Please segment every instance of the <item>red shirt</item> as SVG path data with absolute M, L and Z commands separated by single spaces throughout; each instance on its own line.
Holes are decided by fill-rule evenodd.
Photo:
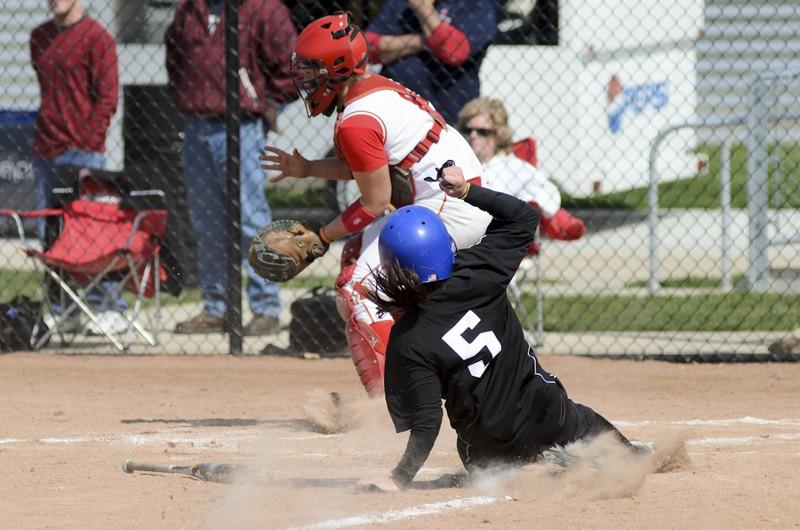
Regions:
M 385 130 L 376 117 L 361 114 L 350 117 L 339 126 L 337 122 L 335 134 L 335 144 L 339 147 L 350 170 L 354 172 L 371 172 L 389 163 L 385 147 Z
M 33 155 L 52 158 L 72 149 L 91 152 L 104 152 L 106 136 L 110 121 L 117 107 L 119 85 L 116 46 L 113 38 L 101 24 L 90 17 L 86 16 L 73 25 L 60 30 L 52 20 L 34 29 L 30 39 L 31 58 L 40 86 L 40 107 L 35 126 Z
M 167 54 L 166 65 L 169 77 L 169 86 L 178 108 L 182 113 L 206 116 L 221 116 L 225 110 L 225 44 L 224 40 L 225 26 L 224 9 L 212 32 L 209 22 L 209 10 L 205 0 L 181 0 L 176 10 L 174 21 L 169 27 L 165 38 Z M 240 67 L 246 71 L 250 87 L 244 79 L 240 85 L 241 109 L 256 114 L 263 114 L 268 98 L 281 103 L 296 100 L 298 95 L 290 70 L 290 59 L 297 35 L 287 7 L 278 0 L 243 0 L 239 6 Z

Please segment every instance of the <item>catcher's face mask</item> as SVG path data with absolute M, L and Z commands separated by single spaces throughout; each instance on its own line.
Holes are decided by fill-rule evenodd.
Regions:
M 327 70 L 321 63 L 311 60 L 297 59 L 296 54 L 293 54 L 292 63 L 293 80 L 298 91 L 306 106 L 308 116 L 312 117 L 321 114 L 330 115 L 333 111 L 338 93 L 336 80 L 330 77 Z

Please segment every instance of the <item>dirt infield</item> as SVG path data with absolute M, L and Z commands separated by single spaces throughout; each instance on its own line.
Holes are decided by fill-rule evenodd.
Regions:
M 687 365 L 564 357 L 542 357 L 543 366 L 562 377 L 573 399 L 588 403 L 617 424 L 627 434 L 667 449 L 684 440 L 688 461 L 677 460 L 672 471 L 650 475 L 632 465 L 614 465 L 603 471 L 577 470 L 554 476 L 543 465 L 483 478 L 465 489 L 441 488 L 432 480 L 459 468 L 452 431 L 446 425 L 415 489 L 393 494 L 356 492 L 355 480 L 391 469 L 402 451 L 407 436 L 394 434 L 382 405 L 366 402 L 349 359 L 311 360 L 260 357 L 135 357 L 14 354 L 0 356 L 1 419 L 0 448 L 3 476 L 0 485 L 3 528 L 349 528 L 379 526 L 386 528 L 800 528 L 800 503 L 795 499 L 800 465 L 800 364 Z M 206 483 L 180 474 L 124 473 L 120 465 L 127 458 L 165 464 L 216 462 L 247 464 L 252 471 L 237 484 Z M 336 391 L 346 397 L 351 430 L 335 435 L 317 433 L 307 419 L 320 411 L 314 399 L 324 392 Z

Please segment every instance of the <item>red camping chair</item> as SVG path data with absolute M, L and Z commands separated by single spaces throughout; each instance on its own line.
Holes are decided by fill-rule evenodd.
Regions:
M 587 232 L 583 221 L 572 215 L 564 208 L 560 208 L 552 218 L 541 217 L 539 230 L 534 241 L 530 246 L 525 259 L 521 265 L 518 275 L 509 285 L 509 293 L 515 307 L 522 317 L 529 329 L 535 329 L 535 345 L 540 346 L 543 342 L 543 295 L 541 285 L 541 236 L 551 239 L 568 241 L 579 239 Z M 520 283 L 524 284 L 529 268 L 534 268 L 535 282 L 536 308 L 536 320 L 535 327 L 527 310 L 522 302 Z M 536 167 L 538 162 L 537 155 L 537 146 L 535 138 L 526 138 L 513 143 L 512 150 L 514 155 Z
M 10 216 L 15 220 L 26 254 L 34 259 L 46 271 L 46 277 L 55 282 L 66 296 L 59 315 L 53 315 L 49 329 L 30 344 L 35 349 L 42 347 L 56 332 L 63 337 L 63 326 L 69 317 L 82 313 L 93 322 L 115 347 L 122 351 L 128 349 L 135 330 L 151 345 L 156 345 L 160 326 L 160 298 L 161 282 L 166 281 L 166 272 L 160 264 L 161 238 L 165 235 L 167 214 L 166 210 L 152 210 L 138 211 L 120 206 L 119 196 L 102 187 L 92 188 L 92 182 L 82 182 L 81 197 L 96 197 L 98 189 L 102 190 L 103 202 L 86 198 L 80 198 L 67 203 L 61 208 L 27 211 L 0 210 L 0 215 Z M 123 314 L 128 322 L 127 328 L 121 333 L 112 333 L 101 326 L 96 313 L 87 300 L 87 294 L 100 283 L 114 280 L 115 285 L 107 297 L 129 290 L 135 294 L 134 304 Z M 22 219 L 60 216 L 63 227 L 52 245 L 44 251 L 39 251 L 26 239 Z M 150 320 L 152 334 L 139 320 L 145 298 L 155 298 L 155 310 Z M 49 290 L 44 287 L 43 304 L 52 311 Z

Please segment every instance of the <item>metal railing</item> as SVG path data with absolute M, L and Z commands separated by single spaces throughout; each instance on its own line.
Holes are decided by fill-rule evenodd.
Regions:
M 658 278 L 660 241 L 658 233 L 659 216 L 658 207 L 658 185 L 660 180 L 656 164 L 659 147 L 670 134 L 683 129 L 728 129 L 729 133 L 722 142 L 720 149 L 720 162 L 721 258 L 721 288 L 727 290 L 732 288 L 730 251 L 733 242 L 730 234 L 731 220 L 731 148 L 736 136 L 735 127 L 746 125 L 747 163 L 748 260 L 745 284 L 747 290 L 762 292 L 767 290 L 769 281 L 768 250 L 770 246 L 800 242 L 800 236 L 785 238 L 770 238 L 766 228 L 770 224 L 769 201 L 769 159 L 770 125 L 779 121 L 800 120 L 800 114 L 792 113 L 776 116 L 770 112 L 768 96 L 768 81 L 799 77 L 797 72 L 767 72 L 755 76 L 748 89 L 748 110 L 747 115 L 694 121 L 673 125 L 662 129 L 653 141 L 649 154 L 648 165 L 649 278 L 648 287 L 651 294 L 659 293 L 661 286 Z
M 660 240 L 658 234 L 659 215 L 658 208 L 658 191 L 659 177 L 656 166 L 658 149 L 662 142 L 671 134 L 680 130 L 710 128 L 714 129 L 731 128 L 745 123 L 746 117 L 729 117 L 696 121 L 670 126 L 659 132 L 652 144 L 649 155 L 648 170 L 649 174 L 648 195 L 649 257 L 649 278 L 648 287 L 651 294 L 657 294 L 661 287 L 658 278 Z M 720 177 L 721 191 L 720 200 L 722 231 L 721 246 L 722 257 L 721 264 L 722 288 L 731 288 L 730 250 L 731 246 L 730 227 L 731 180 L 730 159 L 731 145 L 735 137 L 730 133 L 723 142 L 721 149 L 721 162 Z

